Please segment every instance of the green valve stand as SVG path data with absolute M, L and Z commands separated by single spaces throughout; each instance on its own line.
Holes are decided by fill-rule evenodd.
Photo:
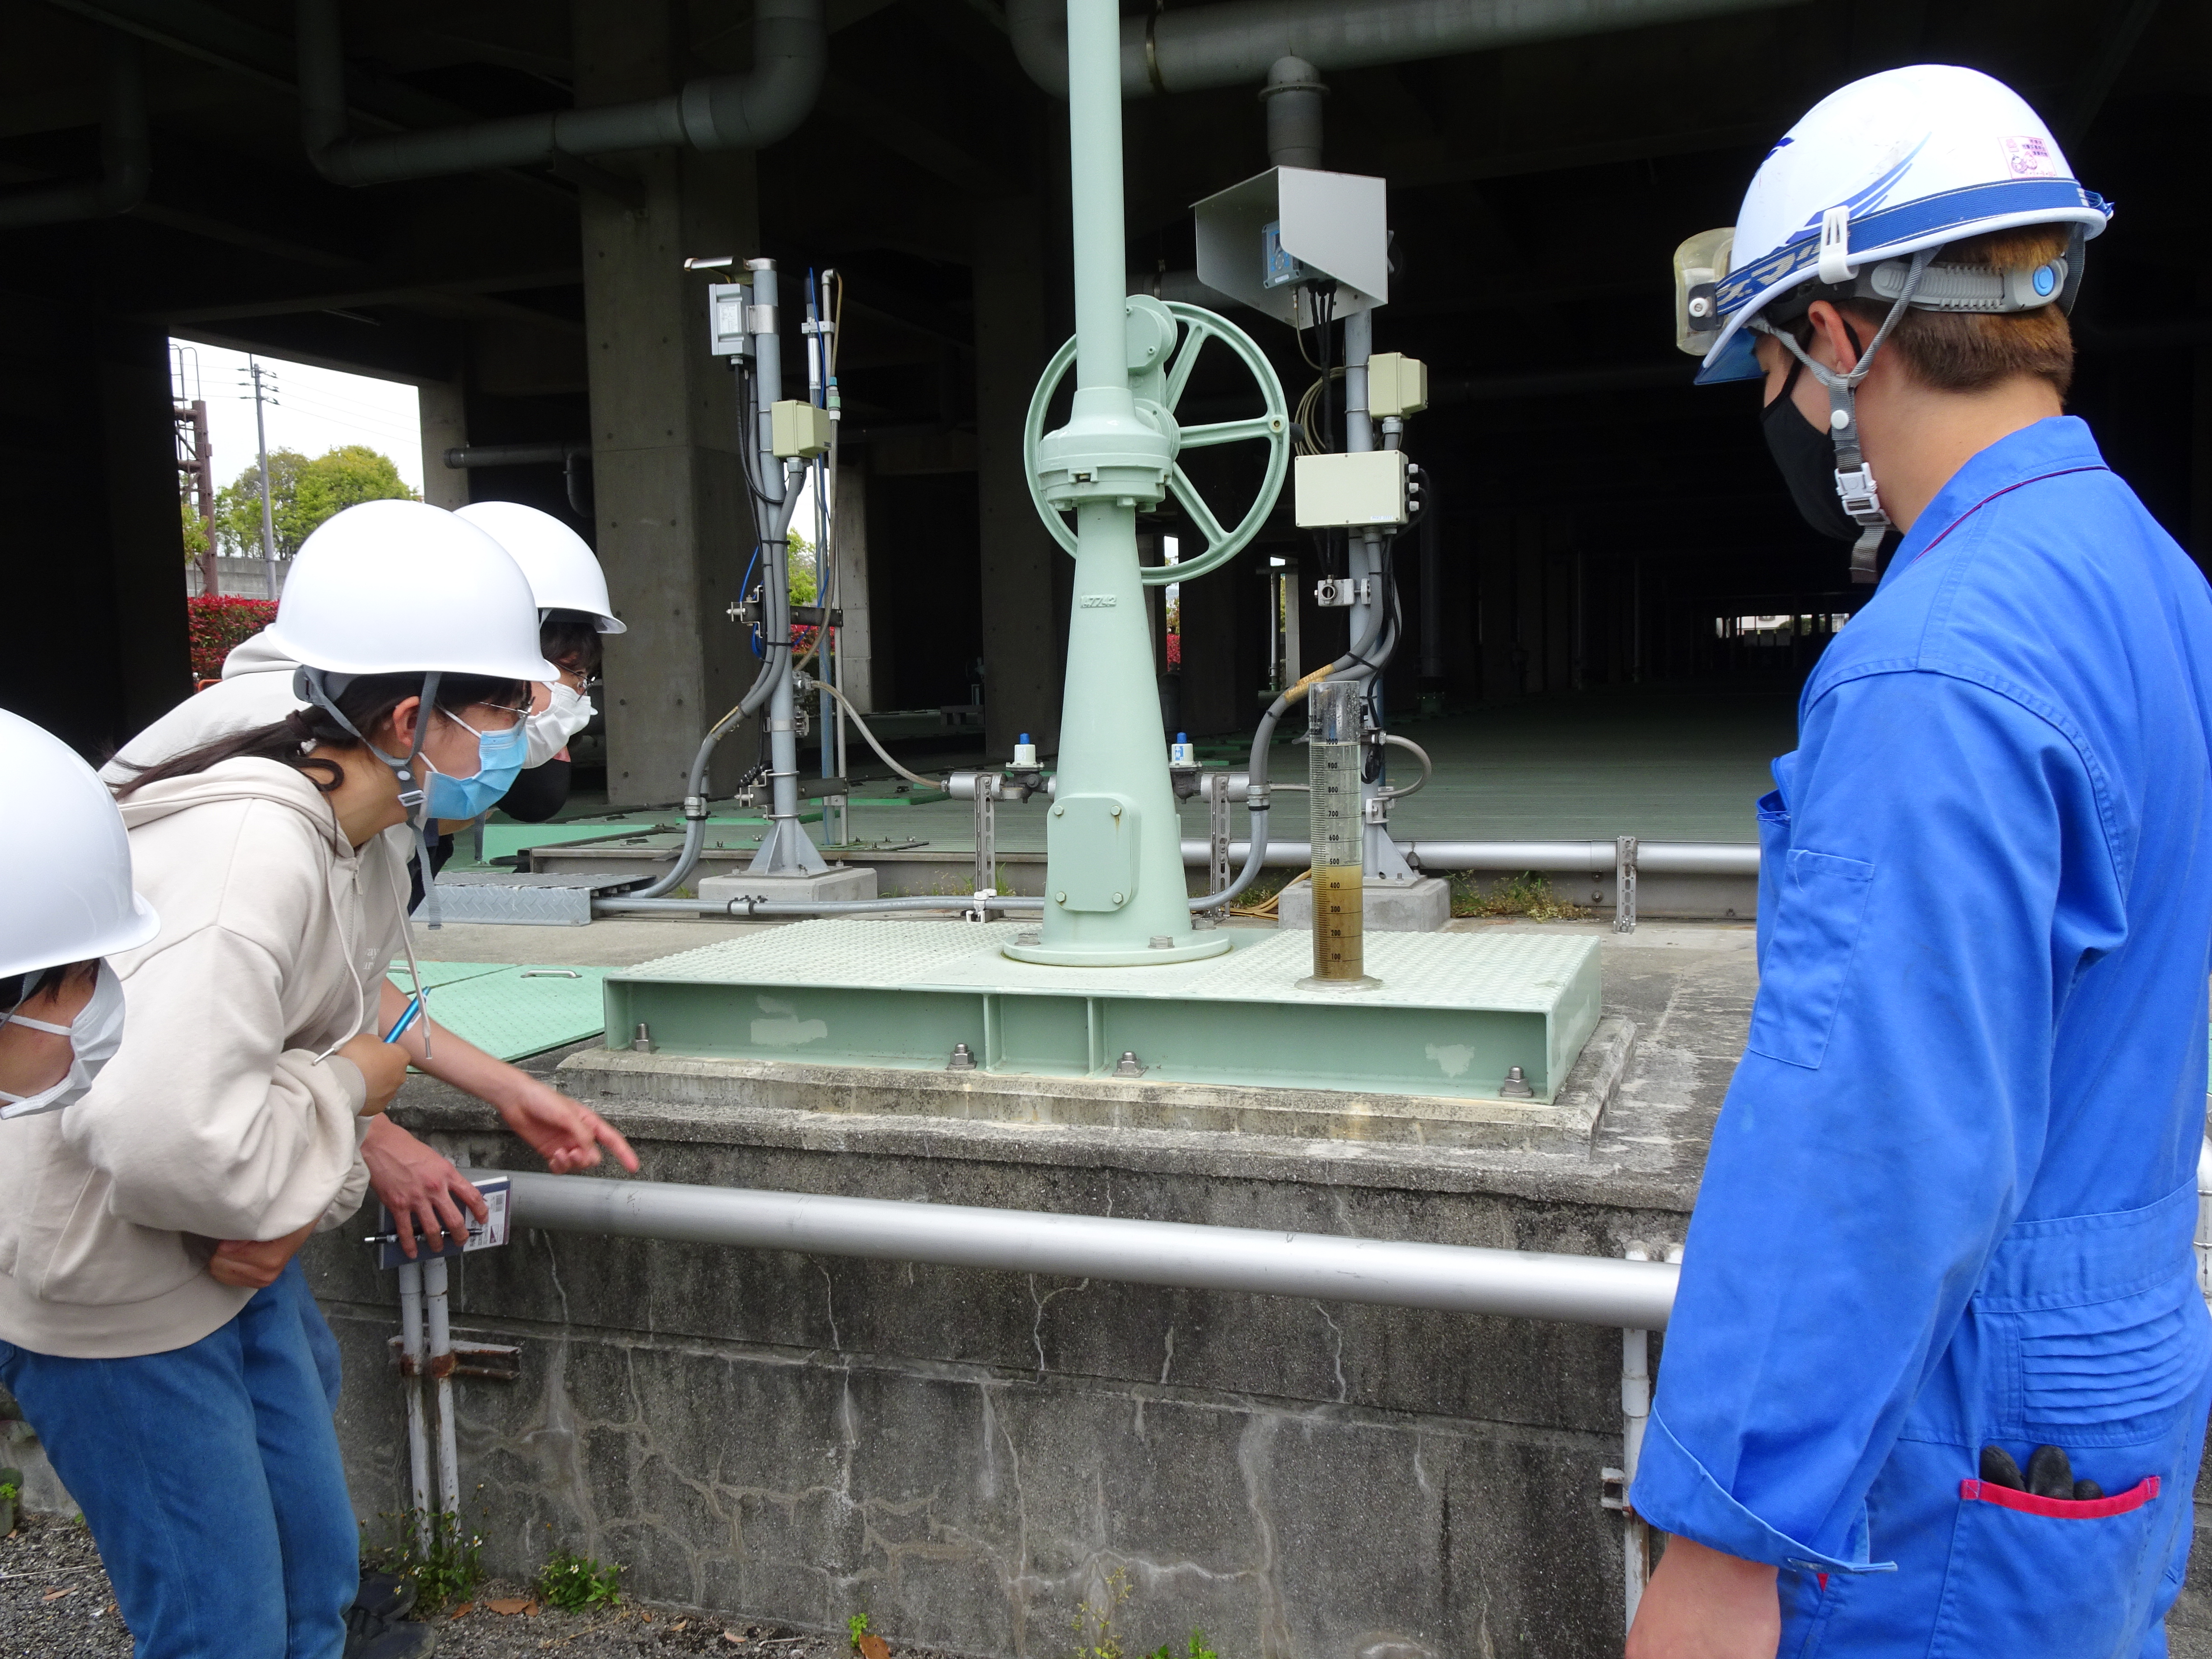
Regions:
M 1048 367 L 1031 404 L 1025 448 L 1033 491 L 1048 526 L 1076 557 L 1056 795 L 1048 813 L 1044 918 L 1036 943 L 1007 944 L 1005 954 L 1020 961 L 1063 966 L 1154 965 L 1218 955 L 1231 947 L 1224 936 L 1194 932 L 1181 853 L 1181 833 L 1154 679 L 1144 573 L 1137 557 L 1136 512 L 1158 507 L 1171 489 L 1207 545 L 1196 562 L 1152 573 L 1159 580 L 1188 579 L 1224 564 L 1247 544 L 1273 508 L 1287 467 L 1289 425 L 1281 386 L 1262 354 L 1240 329 L 1206 311 L 1126 295 L 1118 12 L 1113 0 L 1068 0 L 1068 42 L 1076 336 Z M 1176 462 L 1183 446 L 1247 441 L 1269 445 L 1266 483 L 1236 530 L 1224 531 Z M 1214 338 L 1225 343 L 1258 380 L 1266 408 L 1252 418 L 1184 430 L 1173 413 L 1201 349 Z M 1045 408 L 1066 373 L 1072 353 L 1077 380 L 1068 422 L 1039 436 Z M 1073 511 L 1072 539 L 1059 514 Z

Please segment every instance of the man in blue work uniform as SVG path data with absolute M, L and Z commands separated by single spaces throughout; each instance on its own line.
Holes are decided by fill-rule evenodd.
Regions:
M 1861 544 L 1868 574 L 1887 526 L 1903 533 L 1876 592 L 1831 645 L 1802 692 L 1799 743 L 1761 805 L 1760 988 L 1747 1048 L 1715 1132 L 1632 1496 L 1638 1512 L 1673 1537 L 1637 1611 L 1630 1656 L 2163 1655 L 2162 1620 L 2184 1574 L 2212 1374 L 2212 1334 L 2191 1253 L 2204 1110 L 2212 846 L 2212 591 L 2061 406 L 2072 362 L 2065 312 L 2107 208 L 2077 184 L 2045 126 L 2008 88 L 1970 70 L 1923 65 L 1863 80 L 1818 105 L 1764 162 L 1732 234 L 1692 239 L 1677 256 L 1680 341 L 1705 357 L 1705 379 L 1765 377 L 1768 442 L 1807 515 Z

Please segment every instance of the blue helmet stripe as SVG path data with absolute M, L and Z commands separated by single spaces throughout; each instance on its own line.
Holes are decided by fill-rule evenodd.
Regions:
M 1905 203 L 1851 222 L 1853 247 L 1874 248 L 1937 234 L 1988 217 L 2030 211 L 2066 212 L 2087 207 L 2109 216 L 2111 210 L 2102 198 L 2070 180 L 2012 179 L 1965 188 Z M 1718 312 L 1724 316 L 1742 309 L 1771 288 L 1819 259 L 1818 227 L 1796 234 L 1778 250 L 1725 279 L 1716 290 Z

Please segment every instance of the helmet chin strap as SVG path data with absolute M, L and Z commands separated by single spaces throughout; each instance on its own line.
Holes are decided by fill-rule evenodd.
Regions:
M 1762 316 L 1752 319 L 1750 326 L 1780 342 L 1828 392 L 1828 424 L 1836 453 L 1836 489 L 1844 510 L 1863 530 L 1852 550 L 1850 569 L 1853 582 L 1869 585 L 1876 580 L 1876 560 L 1881 540 L 1892 523 L 1880 501 L 1877 483 L 1862 453 L 1854 392 L 1869 373 L 1874 355 L 1907 310 L 1926 270 L 1941 249 L 1929 247 L 1915 253 L 1902 288 L 1875 336 L 1859 355 L 1856 368 L 1844 374 L 1819 362 L 1802 347 L 1787 330 L 1777 329 Z
M 435 930 L 442 926 L 427 839 L 427 792 L 419 772 L 423 744 L 429 726 L 428 712 L 434 710 L 441 677 L 440 670 L 425 673 L 413 740 L 404 758 L 385 752 L 365 736 L 337 707 L 329 690 L 327 672 L 302 665 L 295 672 L 294 692 L 319 707 L 394 773 L 400 785 L 399 803 L 406 811 L 406 821 L 414 832 L 423 881 L 427 925 Z

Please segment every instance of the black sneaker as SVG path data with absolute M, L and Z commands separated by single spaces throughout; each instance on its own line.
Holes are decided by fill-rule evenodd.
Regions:
M 391 1626 L 366 1644 L 356 1656 L 349 1639 L 347 1650 L 348 1659 L 428 1659 L 437 1650 L 437 1633 L 432 1626 L 419 1622 L 402 1621 Z
M 386 1623 L 403 1616 L 413 1607 L 417 1595 L 413 1579 L 400 1575 L 379 1571 L 363 1571 L 352 1612 Z
M 436 1637 L 428 1626 L 401 1621 L 416 1602 L 416 1586 L 412 1579 L 383 1572 L 364 1572 L 354 1606 L 349 1610 L 343 1659 L 422 1659 L 435 1650 Z

